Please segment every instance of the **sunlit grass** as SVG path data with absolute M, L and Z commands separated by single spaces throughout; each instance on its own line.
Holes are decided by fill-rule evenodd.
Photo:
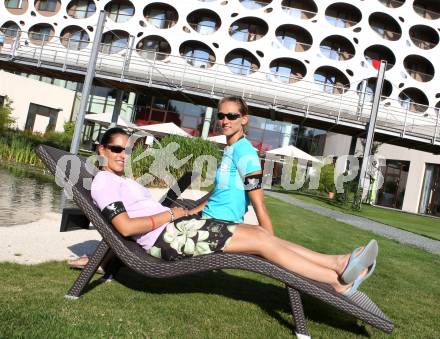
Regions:
M 432 217 L 409 213 L 397 210 L 389 209 L 363 204 L 360 211 L 351 210 L 351 203 L 342 204 L 321 196 L 306 195 L 296 192 L 288 192 L 294 197 L 302 201 L 320 206 L 363 217 L 388 225 L 421 235 L 426 236 L 433 239 L 440 240 L 440 218 Z
M 25 266 L 4 263 L 0 264 L 0 338 L 247 338 L 294 338 L 291 329 L 292 320 L 285 287 L 277 281 L 252 273 L 234 270 L 211 272 L 172 279 L 149 279 L 123 268 L 112 283 L 102 284 L 95 279 L 86 293 L 80 300 L 74 301 L 62 299 L 79 272 L 69 270 L 64 263 L 51 263 L 34 266 Z M 374 237 L 379 241 L 380 249 L 376 273 L 361 287 L 396 324 L 395 331 L 389 336 L 347 315 L 311 298 L 304 297 L 305 310 L 312 338 L 439 338 L 438 320 L 440 316 L 440 290 L 438 286 L 440 257 L 393 241 L 273 199 L 268 198 L 267 202 L 278 235 L 317 250 L 328 253 L 345 253 Z

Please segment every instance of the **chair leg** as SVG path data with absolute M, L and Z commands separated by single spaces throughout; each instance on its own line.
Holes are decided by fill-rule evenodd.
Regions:
M 123 262 L 111 251 L 109 251 L 106 258 L 103 260 L 107 262 L 104 268 L 105 272 L 103 279 L 107 281 L 111 281 L 116 274 L 117 274 L 120 269 L 120 268 L 124 266 Z
M 93 255 L 89 259 L 88 263 L 82 270 L 75 282 L 69 290 L 65 297 L 67 299 L 78 299 L 82 293 L 84 289 L 91 279 L 94 274 L 109 251 L 109 247 L 103 239 L 99 244 Z
M 295 324 L 295 332 L 298 339 L 309 339 L 311 338 L 308 332 L 307 325 L 302 304 L 301 298 L 299 292 L 290 286 L 286 286 L 289 297 L 292 313 Z

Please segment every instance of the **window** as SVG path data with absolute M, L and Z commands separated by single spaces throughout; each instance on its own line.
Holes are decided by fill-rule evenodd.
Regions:
M 198 32 L 202 34 L 210 34 L 216 31 L 217 27 L 217 23 L 211 18 L 207 16 L 202 16 L 197 20 L 197 24 L 192 24 L 191 26 Z
M 231 71 L 236 74 L 243 75 L 247 75 L 251 73 L 252 65 L 251 61 L 249 60 L 245 57 L 241 56 L 237 56 L 230 60 L 228 64 Z
M 10 37 L 15 38 L 17 35 L 17 31 L 18 33 L 19 29 L 18 25 L 11 21 L 6 23 L 2 26 L 1 33 L 2 31 L 5 37 Z
M 51 34 L 52 34 L 52 30 L 50 26 L 38 26 L 40 27 L 36 27 L 29 33 L 32 40 L 43 41 L 48 41 Z
M 112 3 L 108 9 L 107 9 L 109 13 L 108 15 L 113 21 L 118 22 L 125 22 L 129 20 L 134 14 L 135 10 L 133 6 L 131 4 L 127 3 Z
M 239 41 L 247 42 L 254 41 L 261 37 L 263 34 L 259 33 L 260 28 L 256 25 L 251 23 L 240 22 L 240 23 L 233 24 L 230 29 L 230 36 Z
M 152 60 L 156 59 L 161 60 L 165 59 L 170 52 L 171 52 L 171 48 L 168 42 L 163 38 L 159 36 L 150 36 L 145 38 L 138 43 L 136 48 L 139 54 L 143 57 Z
M 321 86 L 322 91 L 331 94 L 335 93 L 336 77 L 335 75 L 323 74 L 315 74 L 314 78 L 315 82 L 319 83 Z
M 146 17 L 148 22 L 154 26 L 161 29 L 164 29 L 172 27 L 175 24 L 177 20 L 177 15 L 174 10 L 167 10 L 159 8 L 151 8 L 148 12 Z
M 203 68 L 207 68 L 210 67 L 210 62 L 212 61 L 213 57 L 208 50 L 202 49 L 200 48 L 187 46 L 184 50 L 182 54 L 183 56 L 187 57 L 187 62 L 191 65 L 195 67 Z
M 6 0 L 5 3 L 5 7 L 11 9 L 21 9 L 23 6 L 23 1 L 21 0 Z
M 56 10 L 57 4 L 57 0 L 40 0 L 37 9 L 41 11 L 55 12 Z
M 288 49 L 292 49 L 296 46 L 297 40 L 294 33 L 293 32 L 283 29 L 279 31 L 277 35 L 277 38 L 284 47 Z
M 94 2 L 90 0 L 78 0 L 75 4 L 68 8 L 68 13 L 75 18 L 87 18 L 93 14 L 96 10 L 96 6 Z
M 286 83 L 293 83 L 298 80 L 298 79 L 302 75 L 297 72 L 295 72 L 295 67 L 292 65 L 285 62 L 280 61 L 276 61 L 278 62 L 271 63 L 271 67 L 270 69 L 271 71 L 279 81 Z
M 105 33 L 103 37 L 102 51 L 103 53 L 112 54 L 117 53 L 123 50 L 127 47 L 128 43 L 128 36 L 120 36 L 118 35 L 124 32 L 119 31 L 115 32 L 111 31 L 106 33 Z
M 89 37 L 87 33 L 83 30 L 80 31 L 72 32 L 68 38 L 66 40 L 66 47 L 72 50 L 80 50 L 87 47 L 87 46 L 89 42 Z

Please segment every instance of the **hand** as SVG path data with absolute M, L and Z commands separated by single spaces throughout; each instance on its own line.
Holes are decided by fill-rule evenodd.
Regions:
M 174 213 L 175 219 L 177 219 L 186 216 L 188 216 L 188 210 L 181 207 L 173 207 L 172 209 L 173 215 Z

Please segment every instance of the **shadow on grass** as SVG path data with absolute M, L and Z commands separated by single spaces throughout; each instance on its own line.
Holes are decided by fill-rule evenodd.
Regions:
M 163 279 L 147 278 L 123 267 L 114 280 L 131 289 L 152 294 L 188 294 L 199 293 L 214 294 L 235 300 L 238 300 L 255 304 L 271 317 L 275 319 L 283 326 L 290 329 L 294 335 L 292 323 L 283 318 L 281 313 L 291 313 L 287 292 L 285 288 L 273 284 L 231 274 L 222 270 L 193 274 L 187 276 Z M 320 301 L 306 295 L 302 295 L 305 314 L 307 319 L 356 334 L 368 337 L 370 335 L 364 326 L 358 324 L 354 318 Z M 103 278 L 91 282 L 86 288 L 84 294 L 103 283 Z

